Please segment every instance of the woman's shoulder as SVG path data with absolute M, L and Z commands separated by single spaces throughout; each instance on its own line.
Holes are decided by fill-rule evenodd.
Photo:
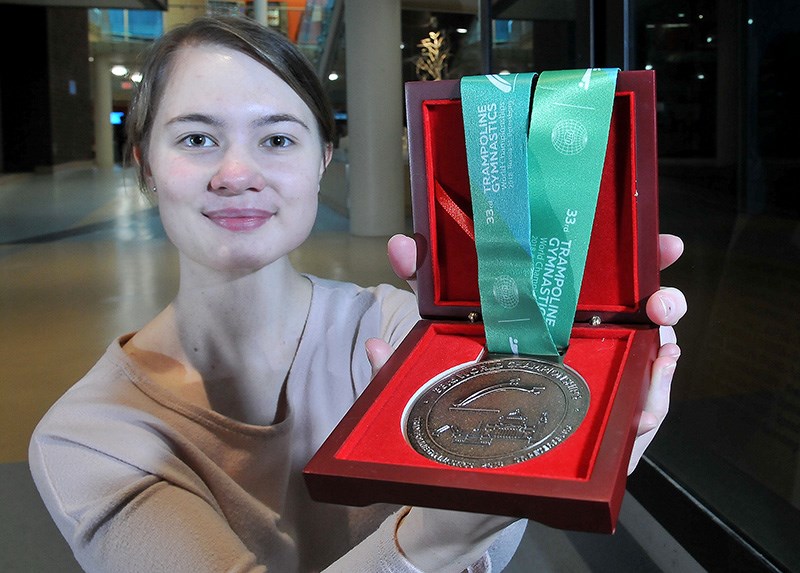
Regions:
M 416 298 L 412 292 L 386 283 L 366 287 L 350 282 L 324 278 L 311 275 L 306 275 L 312 283 L 313 287 L 312 301 L 318 303 L 328 303 L 340 305 L 349 303 L 357 306 L 370 305 L 376 305 L 411 306 L 416 307 Z
M 337 341 L 350 347 L 362 349 L 361 341 L 354 345 L 351 340 L 372 337 L 382 338 L 395 347 L 419 319 L 419 314 L 415 295 L 410 291 L 386 284 L 370 287 L 364 287 L 351 283 L 309 276 L 313 283 L 312 301 L 305 334 L 309 335 L 313 332 L 324 333 L 327 345 L 335 345 Z
M 120 378 L 128 378 L 126 363 L 126 356 L 121 346 L 134 334 L 130 333 L 116 338 L 110 343 L 91 368 L 72 385 L 56 402 L 53 406 L 61 406 L 66 403 L 85 400 L 90 401 L 96 401 L 101 387 L 116 384 Z
M 135 384 L 136 372 L 135 367 L 122 349 L 122 344 L 132 335 L 128 334 L 113 340 L 91 369 L 67 390 L 48 410 L 37 425 L 32 436 L 32 442 L 39 442 L 57 439 L 81 443 L 109 431 L 113 427 L 123 426 L 128 424 L 135 425 L 139 422 L 121 414 L 124 410 L 140 409 L 143 396 Z
M 403 335 L 420 319 L 415 295 L 410 291 L 386 284 L 369 287 L 364 287 L 351 283 L 309 276 L 313 285 L 311 309 L 309 315 L 309 324 L 320 322 L 330 325 L 339 324 L 348 331 L 353 328 L 360 330 L 365 327 L 369 330 L 369 325 L 373 325 L 378 329 L 372 335 L 388 340 L 397 337 L 398 333 Z
M 48 485 L 53 476 L 72 475 L 70 483 L 77 483 L 93 465 L 128 459 L 133 442 L 147 443 L 148 439 L 142 440 L 142 434 L 153 434 L 147 414 L 139 408 L 137 402 L 141 402 L 140 393 L 132 382 L 120 344 L 124 336 L 114 340 L 92 368 L 54 403 L 40 420 L 32 434 L 29 447 L 29 463 L 32 474 L 39 488 L 56 488 L 53 484 Z

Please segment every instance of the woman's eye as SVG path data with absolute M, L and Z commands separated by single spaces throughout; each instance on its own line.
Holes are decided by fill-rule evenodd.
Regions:
M 206 135 L 198 134 L 192 134 L 185 137 L 183 141 L 190 147 L 206 147 L 213 146 L 214 144 L 213 140 Z
M 281 148 L 290 146 L 293 142 L 290 138 L 284 135 L 275 135 L 270 137 L 265 140 L 265 145 L 269 147 L 276 147 Z

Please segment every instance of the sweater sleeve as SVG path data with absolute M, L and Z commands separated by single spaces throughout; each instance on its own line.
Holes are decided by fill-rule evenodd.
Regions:
M 383 339 L 396 349 L 411 329 L 420 320 L 416 298 L 413 293 L 384 284 L 373 289 L 376 298 L 381 300 L 381 323 L 380 328 Z
M 396 540 L 396 530 L 400 521 L 409 508 L 403 508 L 387 518 L 376 531 L 325 570 L 326 573 L 424 573 L 413 565 L 399 550 Z M 518 520 L 499 533 L 492 544 L 478 561 L 466 569 L 464 573 L 499 573 L 507 566 L 516 551 L 527 524 L 527 520 Z
M 82 568 L 89 573 L 160 571 L 179 573 L 223 572 L 264 573 L 268 569 L 256 563 L 256 558 L 231 529 L 215 507 L 196 493 L 90 449 L 67 442 L 48 443 L 45 448 L 37 439 L 31 442 L 29 457 L 31 471 L 41 496 L 62 534 L 68 542 Z M 58 468 L 58 484 L 51 479 L 51 471 Z M 103 483 L 94 483 L 91 475 L 103 475 Z

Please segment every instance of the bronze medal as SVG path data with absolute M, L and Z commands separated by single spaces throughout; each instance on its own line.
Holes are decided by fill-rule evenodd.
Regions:
M 501 467 L 526 461 L 555 448 L 571 435 L 584 419 L 589 406 L 589 389 L 583 378 L 569 367 L 527 357 L 509 357 L 481 362 L 461 368 L 429 383 L 419 391 L 407 409 L 404 425 L 408 442 L 419 453 L 435 461 L 452 466 L 471 468 L 481 467 L 486 468 Z

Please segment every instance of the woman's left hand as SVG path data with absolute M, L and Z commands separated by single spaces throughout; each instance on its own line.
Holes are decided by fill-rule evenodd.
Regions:
M 661 345 L 656 359 L 653 364 L 649 390 L 641 417 L 628 468 L 628 475 L 633 471 L 668 413 L 671 384 L 676 365 L 680 354 L 673 327 L 687 311 L 686 299 L 681 291 L 672 287 L 663 287 L 649 298 L 646 309 L 648 316 L 653 323 L 660 325 Z M 388 247 L 389 260 L 396 274 L 409 282 L 410 287 L 416 292 L 415 276 L 416 270 L 416 245 L 413 239 L 404 235 L 395 235 L 389 240 Z M 678 236 L 663 234 L 659 236 L 660 266 L 662 270 L 676 261 L 683 252 L 683 242 Z M 367 351 L 374 375 L 388 359 L 392 352 L 392 347 L 382 340 L 374 338 L 367 341 Z
M 630 476 L 646 449 L 652 441 L 668 412 L 670 399 L 671 384 L 678 359 L 681 352 L 677 342 L 673 326 L 687 313 L 687 303 L 682 291 L 672 287 L 663 287 L 649 298 L 646 309 L 648 317 L 656 324 L 660 325 L 661 346 L 657 357 L 652 366 L 650 385 L 643 411 L 641 415 L 637 433 L 627 471 Z M 660 265 L 661 271 L 674 263 L 683 253 L 684 246 L 682 240 L 675 235 L 661 234 L 659 238 Z

